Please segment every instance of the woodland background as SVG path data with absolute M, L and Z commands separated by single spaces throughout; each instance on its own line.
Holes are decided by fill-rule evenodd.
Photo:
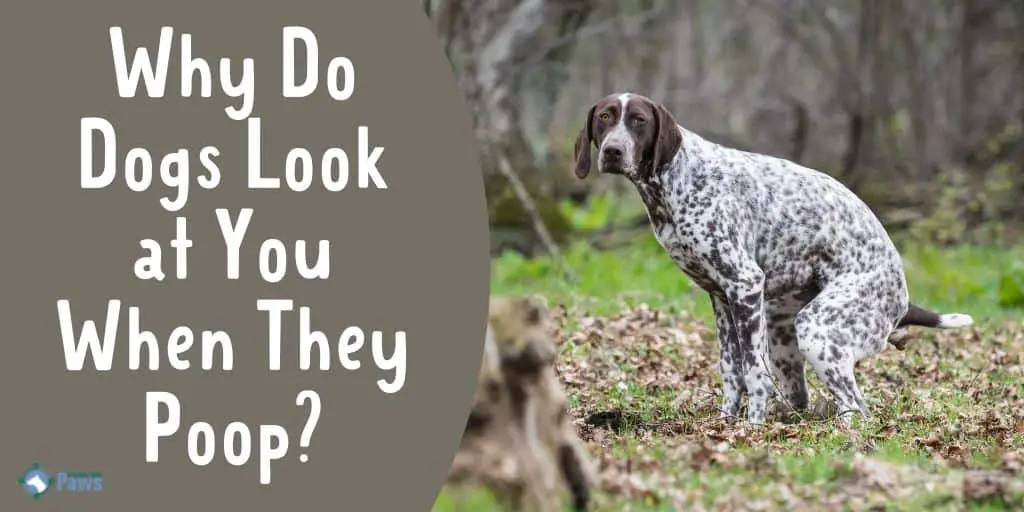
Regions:
M 484 170 L 492 238 L 492 294 L 540 293 L 548 298 L 558 320 L 558 373 L 568 395 L 569 413 L 599 468 L 594 511 L 652 510 L 888 510 L 1024 510 L 1024 0 L 426 0 L 421 3 L 435 27 L 472 112 Z M 763 430 L 717 420 L 720 391 L 717 342 L 709 300 L 675 266 L 654 239 L 635 191 L 625 180 L 593 173 L 581 182 L 572 173 L 572 145 L 590 105 L 605 94 L 628 89 L 664 103 L 683 126 L 725 145 L 791 159 L 835 176 L 865 200 L 882 220 L 900 248 L 913 301 L 936 311 L 970 313 L 976 325 L 956 331 L 917 330 L 905 351 L 889 350 L 858 366 L 858 381 L 875 416 L 856 430 L 843 429 L 827 417 L 778 417 Z M 495 510 L 486 492 L 445 490 L 436 501 L 434 512 Z M 828 398 L 813 372 L 807 374 L 813 397 Z M 604 426 L 589 419 L 614 410 L 619 423 Z
M 555 242 L 564 242 L 571 227 L 556 202 L 607 191 L 633 193 L 608 176 L 577 183 L 571 172 L 572 143 L 592 102 L 610 92 L 630 89 L 663 102 L 684 126 L 716 141 L 749 150 L 785 157 L 834 175 L 866 200 L 893 231 L 913 230 L 918 237 L 937 243 L 1002 243 L 1021 236 L 1024 188 L 1024 0 L 423 0 L 423 7 L 433 21 L 471 108 L 485 168 L 495 251 L 510 247 L 530 254 L 541 242 L 502 170 L 514 172 L 527 187 Z

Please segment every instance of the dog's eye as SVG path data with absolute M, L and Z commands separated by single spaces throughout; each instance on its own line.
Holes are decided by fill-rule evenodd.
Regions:
M 635 126 L 641 126 L 647 121 L 641 117 L 637 117 L 633 119 L 633 122 Z
M 607 112 L 603 112 L 599 115 L 599 119 L 603 121 L 607 121 L 610 120 L 611 115 Z

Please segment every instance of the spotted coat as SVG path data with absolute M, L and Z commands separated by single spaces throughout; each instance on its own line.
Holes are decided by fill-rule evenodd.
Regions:
M 575 145 L 576 173 L 581 180 L 591 172 L 591 146 L 597 149 L 598 172 L 623 176 L 633 183 L 644 203 L 655 237 L 682 272 L 710 295 L 719 339 L 723 392 L 722 416 L 738 416 L 744 394 L 748 397 L 747 420 L 755 424 L 765 421 L 768 400 L 773 394 L 797 410 L 808 408 L 808 396 L 804 369 L 807 362 L 837 400 L 840 411 L 871 415 L 854 376 L 854 363 L 883 350 L 888 342 L 898 344 L 911 324 L 946 329 L 972 324 L 969 315 L 934 313 L 910 303 L 901 257 L 879 220 L 863 201 L 832 177 L 784 159 L 734 149 L 709 141 L 679 125 L 664 106 L 636 93 L 607 95 L 592 106 Z

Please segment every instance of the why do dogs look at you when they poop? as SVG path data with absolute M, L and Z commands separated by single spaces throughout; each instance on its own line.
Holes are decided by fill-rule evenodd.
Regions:
M 623 176 L 634 185 L 645 206 L 654 235 L 682 272 L 709 294 L 718 332 L 723 390 L 722 417 L 737 416 L 744 394 L 748 399 L 746 419 L 757 425 L 765 421 L 768 400 L 773 394 L 798 411 L 809 408 L 804 362 L 808 363 L 835 399 L 843 422 L 849 425 L 851 412 L 871 416 L 853 373 L 857 362 L 882 351 L 888 342 L 901 349 L 908 327 L 956 328 L 973 324 L 972 317 L 961 314 L 938 314 L 910 303 L 900 254 L 879 220 L 864 202 L 834 178 L 787 160 L 725 147 L 682 127 L 664 106 L 638 94 L 622 93 L 604 97 L 591 106 L 574 147 L 576 177 L 586 179 L 591 169 L 591 145 L 596 149 L 598 172 Z

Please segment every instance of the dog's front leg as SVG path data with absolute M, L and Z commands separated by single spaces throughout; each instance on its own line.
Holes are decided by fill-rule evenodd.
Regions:
M 734 417 L 738 415 L 744 390 L 744 379 L 743 362 L 730 306 L 726 298 L 718 294 L 710 294 L 720 347 L 720 369 L 723 385 L 723 398 L 720 417 Z
M 765 419 L 768 399 L 772 395 L 773 385 L 768 364 L 769 355 L 766 337 L 764 287 L 764 274 L 756 264 L 749 260 L 744 260 L 738 264 L 735 278 L 729 281 L 723 288 L 735 327 L 738 351 L 734 359 L 742 362 L 743 380 L 748 398 L 747 420 L 753 424 L 763 424 Z

